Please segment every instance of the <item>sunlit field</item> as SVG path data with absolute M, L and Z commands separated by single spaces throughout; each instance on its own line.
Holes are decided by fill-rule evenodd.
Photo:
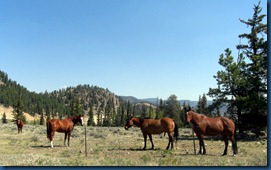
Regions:
M 8 124 L 0 124 L 0 160 L 1 166 L 267 166 L 267 139 L 253 140 L 246 140 L 238 141 L 238 155 L 234 156 L 230 145 L 227 156 L 221 156 L 224 149 L 224 142 L 217 139 L 206 139 L 205 142 L 207 153 L 206 155 L 194 155 L 193 143 L 191 129 L 179 129 L 180 136 L 176 145 L 174 142 L 174 150 L 166 150 L 168 139 L 164 134 L 153 136 L 153 141 L 155 146 L 155 150 L 150 150 L 151 145 L 148 139 L 147 150 L 142 150 L 144 143 L 143 137 L 139 128 L 133 127 L 127 130 L 121 127 L 87 127 L 87 152 L 85 152 L 85 126 L 75 126 L 71 136 L 70 148 L 63 145 L 64 133 L 56 133 L 54 140 L 54 148 L 51 148 L 49 141 L 46 136 L 46 127 L 37 125 L 24 125 L 22 134 L 18 134 L 16 125 L 10 123 Z M 198 140 L 196 140 L 196 149 L 198 149 Z

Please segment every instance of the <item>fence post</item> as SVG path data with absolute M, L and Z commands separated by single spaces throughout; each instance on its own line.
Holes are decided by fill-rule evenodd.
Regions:
M 87 133 L 86 129 L 87 125 L 85 123 L 85 155 L 87 158 Z
M 193 140 L 194 154 L 196 155 L 195 141 L 194 134 L 194 127 L 192 127 L 192 132 Z

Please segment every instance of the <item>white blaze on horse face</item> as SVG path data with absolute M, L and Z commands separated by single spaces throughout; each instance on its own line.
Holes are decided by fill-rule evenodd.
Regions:
M 188 116 L 190 116 L 189 112 L 186 112 L 186 120 L 188 124 L 190 121 L 190 117 Z

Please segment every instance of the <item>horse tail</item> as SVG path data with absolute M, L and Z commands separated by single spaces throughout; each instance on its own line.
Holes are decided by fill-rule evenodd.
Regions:
M 236 128 L 235 126 L 234 133 L 234 143 L 233 150 L 234 148 L 236 155 L 238 153 L 237 140 Z
M 49 120 L 46 124 L 47 128 L 47 138 L 50 139 L 51 133 L 51 128 Z
M 176 142 L 177 142 L 179 134 L 178 129 L 178 127 L 174 119 L 173 121 L 175 126 L 174 131 L 174 136 L 176 140 Z

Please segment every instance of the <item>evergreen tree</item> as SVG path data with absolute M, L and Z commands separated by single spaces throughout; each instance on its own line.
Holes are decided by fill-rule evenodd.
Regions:
M 21 119 L 25 124 L 26 122 L 26 118 L 23 114 L 23 108 L 21 103 L 21 99 L 19 98 L 18 97 L 17 103 L 14 108 L 13 113 L 14 119 L 12 120 L 16 123 L 18 119 Z
M 89 115 L 88 119 L 87 124 L 89 126 L 95 126 L 94 117 L 92 104 L 89 108 L 88 117 Z
M 249 44 L 243 44 L 237 45 L 237 49 L 241 50 L 245 57 L 249 59 L 250 62 L 246 64 L 246 69 L 245 76 L 247 77 L 249 98 L 247 101 L 248 108 L 250 108 L 246 111 L 256 115 L 261 114 L 267 115 L 267 54 L 268 48 L 267 35 L 267 24 L 263 23 L 263 19 L 267 16 L 264 14 L 260 14 L 262 10 L 260 6 L 260 2 L 256 5 L 254 5 L 254 13 L 252 18 L 247 20 L 240 19 L 240 21 L 250 27 L 251 29 L 250 33 L 246 33 L 239 35 L 239 39 L 246 39 Z
M 127 118 L 130 118 L 132 115 L 132 110 L 130 101 L 128 101 L 127 104 Z
M 3 124 L 8 123 L 6 116 L 6 115 L 5 111 L 3 114 L 2 121 Z
M 123 105 L 121 105 L 121 117 L 120 126 L 124 126 L 126 122 L 127 118 L 128 119 L 130 118 L 126 117 L 125 113 L 125 109 Z
M 102 120 L 101 109 L 98 109 L 97 116 L 97 126 L 102 126 Z
M 122 110 L 121 112 L 121 107 L 118 107 L 115 119 L 115 125 L 117 126 L 121 126 L 122 124 L 121 125 L 122 120 L 121 122 L 122 118 L 122 114 L 121 116 Z
M 38 124 L 43 125 L 44 125 L 45 121 L 44 123 L 44 116 L 43 112 L 41 112 L 40 123 Z
M 83 113 L 83 109 L 78 98 L 76 98 L 72 100 L 70 107 L 70 116 L 82 115 Z
M 51 114 L 50 113 L 46 113 L 46 122 L 50 120 L 51 120 Z M 60 120 L 60 117 L 59 118 Z
M 219 64 L 226 69 L 217 72 L 216 78 L 218 87 L 209 89 L 208 95 L 215 98 L 214 103 L 218 109 L 218 105 L 222 105 L 223 103 L 227 103 L 231 111 L 232 117 L 236 117 L 235 114 L 237 114 L 238 128 L 241 133 L 244 129 L 245 125 L 249 123 L 249 119 L 243 119 L 245 113 L 254 115 L 254 118 L 251 118 L 255 127 L 259 127 L 268 122 L 253 121 L 262 115 L 267 115 L 267 42 L 266 38 L 267 30 L 267 25 L 263 23 L 263 18 L 267 15 L 260 15 L 261 9 L 260 2 L 256 5 L 254 5 L 254 11 L 253 18 L 246 21 L 241 19 L 239 21 L 251 28 L 251 32 L 239 35 L 240 39 L 246 38 L 248 44 L 241 44 L 237 45 L 237 49 L 240 50 L 237 60 L 235 62 L 230 49 L 225 49 L 225 57 L 222 53 L 219 59 Z
M 168 117 L 173 118 L 178 125 L 179 127 L 180 125 L 180 121 L 181 121 L 180 119 L 181 109 L 179 101 L 178 102 L 177 97 L 176 95 L 172 95 L 167 99 L 165 107 L 165 113 L 164 117 Z
M 149 106 L 149 116 L 147 116 L 153 119 L 156 117 L 156 113 L 151 104 Z
M 111 126 L 111 122 L 110 111 L 109 105 L 108 104 L 105 108 L 105 116 L 103 122 L 103 126 Z
M 197 108 L 196 111 L 199 113 L 205 114 L 207 116 L 213 116 L 209 113 L 207 105 L 207 99 L 205 93 L 202 95 L 202 98 L 200 94 L 199 99 L 199 100 L 197 104 Z
M 147 117 L 147 109 L 145 105 L 146 104 L 143 104 L 141 110 L 142 108 L 141 114 L 141 118 L 143 118 Z

